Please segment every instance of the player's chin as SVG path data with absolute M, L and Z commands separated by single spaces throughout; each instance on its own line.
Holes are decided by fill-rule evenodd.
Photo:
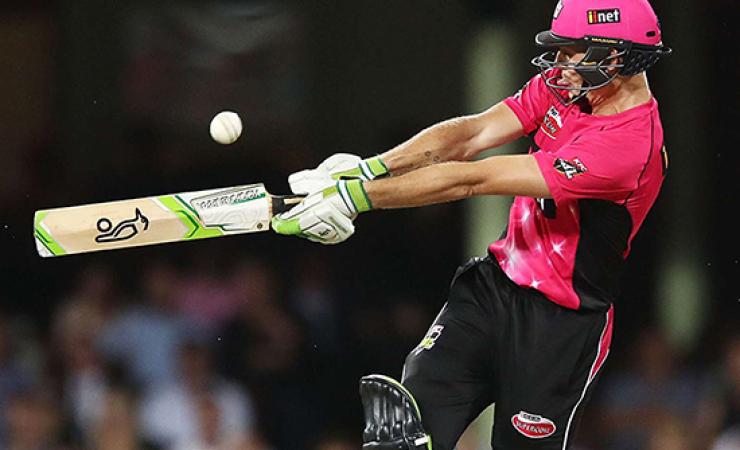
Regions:
M 573 89 L 572 89 L 568 91 L 568 95 L 569 99 L 572 99 L 582 94 L 582 91 L 580 87 L 577 88 Z
M 581 91 L 582 87 L 582 83 L 569 80 L 562 78 L 557 80 L 556 84 L 560 87 L 567 92 L 568 97 L 571 98 L 578 95 Z

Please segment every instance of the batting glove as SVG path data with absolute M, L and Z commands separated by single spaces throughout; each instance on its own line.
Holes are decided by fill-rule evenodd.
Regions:
M 353 180 L 339 180 L 332 185 L 320 191 L 309 195 L 299 204 L 287 212 L 275 216 L 272 220 L 272 227 L 278 234 L 293 235 L 324 244 L 337 244 L 343 242 L 353 234 L 355 229 L 353 221 L 359 213 L 373 209 L 364 189 L 362 180 Z
M 288 179 L 292 191 L 296 194 L 310 194 L 324 189 L 335 184 L 339 180 L 348 179 L 371 180 L 387 174 L 389 170 L 378 156 L 363 160 L 359 156 L 343 153 L 337 153 L 324 160 L 317 168 L 304 170 L 291 174 Z

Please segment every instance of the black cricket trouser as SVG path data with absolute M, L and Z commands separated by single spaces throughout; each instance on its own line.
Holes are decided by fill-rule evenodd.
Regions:
M 452 450 L 463 431 L 489 404 L 496 403 L 492 444 L 494 450 L 563 450 L 571 447 L 575 429 L 609 349 L 612 329 L 613 307 L 603 311 L 577 311 L 564 308 L 548 300 L 538 291 L 518 286 L 505 275 L 491 256 L 473 259 L 458 269 L 451 286 L 448 300 L 419 346 L 408 355 L 404 369 L 403 384 L 416 396 L 426 430 L 432 436 L 433 450 Z

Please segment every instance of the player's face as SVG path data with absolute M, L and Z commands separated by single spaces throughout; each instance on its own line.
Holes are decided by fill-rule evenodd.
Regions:
M 565 47 L 561 47 L 558 52 L 557 57 L 558 66 L 562 68 L 560 83 L 573 87 L 580 88 L 584 81 L 575 69 L 571 68 L 581 61 L 585 56 L 585 50 L 584 50 L 570 46 Z

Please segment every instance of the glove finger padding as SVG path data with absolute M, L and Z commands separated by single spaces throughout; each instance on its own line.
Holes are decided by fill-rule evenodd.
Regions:
M 337 244 L 344 241 L 354 234 L 355 228 L 352 220 L 339 211 L 337 207 L 330 203 L 322 203 L 310 210 L 310 212 L 299 219 L 303 235 L 308 239 L 317 242 L 325 244 Z
M 354 234 L 355 228 L 351 218 L 330 202 L 322 202 L 315 204 L 310 203 L 303 203 L 288 211 L 273 218 L 272 225 L 274 230 L 280 234 L 295 235 L 324 244 L 337 244 L 344 241 Z
M 316 169 L 303 170 L 292 174 L 288 177 L 288 182 L 290 186 L 291 190 L 294 194 L 309 194 L 320 191 L 334 184 L 335 182 L 329 173 L 323 168 L 320 167 Z
M 359 156 L 343 153 L 339 153 L 330 156 L 320 164 L 317 168 L 304 170 L 289 175 L 288 180 L 292 192 L 296 194 L 310 194 L 324 189 L 334 184 L 340 178 L 346 176 L 352 176 L 361 177 L 360 163 L 363 161 Z
M 355 169 L 358 167 L 362 160 L 359 156 L 345 153 L 337 153 L 329 157 L 320 164 L 319 167 L 325 169 L 328 173 L 332 174 L 350 171 Z

